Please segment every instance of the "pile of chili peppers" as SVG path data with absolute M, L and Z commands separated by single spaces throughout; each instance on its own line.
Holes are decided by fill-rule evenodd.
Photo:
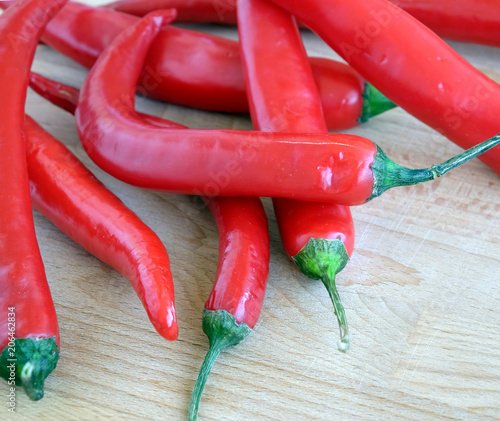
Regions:
M 322 281 L 330 295 L 340 330 L 339 350 L 346 351 L 350 346 L 348 324 L 334 277 L 347 265 L 354 248 L 354 225 L 349 207 L 371 201 L 389 188 L 427 182 L 477 156 L 499 174 L 500 170 L 500 87 L 453 51 L 439 36 L 497 45 L 499 36 L 485 37 L 500 28 L 499 6 L 474 8 L 474 26 L 468 21 L 470 3 L 447 8 L 429 1 L 338 0 L 284 0 L 238 0 L 224 2 L 223 9 L 211 0 L 122 0 L 99 9 L 62 0 L 0 1 L 5 12 L 0 16 L 0 103 L 2 119 L 0 134 L 0 175 L 3 179 L 0 195 L 0 302 L 17 318 L 0 320 L 0 375 L 13 385 L 21 385 L 33 401 L 43 397 L 45 379 L 57 365 L 60 345 L 57 318 L 36 240 L 31 211 L 33 206 L 69 237 L 129 279 L 157 332 L 170 341 L 178 338 L 173 282 L 168 255 L 161 240 L 66 148 L 23 111 L 28 84 L 42 96 L 74 115 L 79 137 L 86 152 L 97 165 L 116 178 L 142 188 L 201 196 L 214 219 L 219 235 L 219 260 L 215 282 L 203 310 L 202 327 L 209 340 L 209 349 L 194 388 L 188 418 L 196 420 L 201 397 L 212 365 L 222 350 L 239 343 L 255 328 L 264 299 L 270 259 L 268 222 L 260 197 L 271 197 L 285 253 L 307 277 Z M 376 144 L 362 137 L 330 132 L 352 127 L 398 105 L 467 150 L 441 164 L 425 169 L 409 169 L 392 162 Z M 170 121 L 134 111 L 135 93 L 191 107 L 228 112 L 250 112 L 255 131 L 191 129 Z M 39 40 L 91 69 L 80 90 L 29 72 Z M 238 25 L 239 43 L 175 26 L 172 22 L 214 22 Z M 312 29 L 347 62 L 308 57 L 298 27 Z

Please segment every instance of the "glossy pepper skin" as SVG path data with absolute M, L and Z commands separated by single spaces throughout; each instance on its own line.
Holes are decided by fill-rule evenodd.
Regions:
M 252 329 L 260 313 L 268 273 L 269 255 L 269 238 L 267 230 L 267 218 L 259 198 L 254 197 L 227 198 L 223 197 L 203 197 L 216 222 L 220 236 L 218 272 L 214 286 L 205 308 L 211 311 L 224 310 L 235 318 L 237 324 L 244 323 Z M 79 93 L 77 89 L 32 73 L 29 85 L 51 102 L 71 113 L 76 109 Z M 137 113 L 143 120 L 161 127 L 170 127 L 171 122 L 156 117 Z M 82 165 L 77 170 L 90 176 L 88 183 L 90 188 L 98 188 L 97 194 L 103 188 Z M 61 159 L 56 156 L 47 163 L 62 162 L 65 154 L 70 154 L 63 145 L 52 147 L 62 154 Z M 73 210 L 64 210 L 60 219 L 72 219 Z M 57 224 L 57 216 L 52 212 L 42 212 Z M 186 129 L 186 127 L 174 123 L 174 128 Z M 81 245 L 93 239 L 76 241 Z M 47 170 L 47 177 L 55 178 L 55 174 L 50 175 Z M 79 190 L 72 187 L 68 185 L 68 190 Z M 104 195 L 111 196 L 110 192 L 106 190 Z M 49 179 L 44 184 L 51 184 Z M 58 142 L 53 138 L 50 142 Z M 36 158 L 38 154 L 31 154 Z M 64 232 L 71 232 L 67 228 Z
M 345 249 L 345 253 L 350 257 L 354 249 L 355 238 L 354 225 L 349 207 L 333 204 L 329 204 L 301 201 L 293 201 L 290 199 L 281 199 L 274 206 L 277 217 L 281 237 L 286 251 L 290 258 L 295 259 L 304 249 L 311 238 L 335 241 L 340 239 Z
M 130 281 L 142 302 L 150 320 L 160 335 L 169 340 L 177 340 L 178 330 L 174 304 L 174 288 L 168 255 L 163 244 L 156 234 L 147 226 L 90 172 L 64 145 L 54 138 L 28 116 L 26 116 L 24 130 L 26 136 L 28 168 L 32 203 L 34 207 L 73 240 L 99 259 L 114 268 Z
M 64 4 L 66 0 L 24 0 L 15 5 L 0 16 L 0 97 L 0 113 L 2 117 L 0 132 L 0 173 L 2 180 L 0 207 L 0 301 L 2 305 L 2 315 L 0 319 L 0 376 L 18 385 L 22 385 L 30 398 L 34 400 L 42 399 L 44 393 L 43 382 L 56 366 L 59 355 L 59 332 L 57 318 L 35 234 L 31 207 L 23 130 L 24 110 L 29 72 L 39 38 L 47 22 Z M 15 359 L 12 371 L 9 367 Z M 16 316 L 8 317 L 8 312 Z
M 196 399 L 192 400 L 191 411 L 197 412 L 200 397 L 210 369 L 220 352 L 226 347 L 235 345 L 245 338 L 253 329 L 261 312 L 269 270 L 269 260 L 270 256 L 267 217 L 259 197 L 202 197 L 212 214 L 219 234 L 219 259 L 216 278 L 212 291 L 205 305 L 203 316 L 203 329 L 209 338 L 210 346 L 199 377 L 194 388 Z M 78 90 L 32 73 L 31 85 L 53 103 L 70 112 L 74 112 L 78 99 Z M 57 224 L 62 222 L 63 226 L 66 220 L 73 221 L 74 209 L 62 208 L 57 194 L 54 201 L 61 212 L 59 217 L 52 212 L 42 212 Z M 70 153 L 65 147 L 58 143 L 52 146 L 64 155 L 45 160 L 49 166 L 65 165 L 63 158 Z M 152 124 L 157 124 L 161 127 L 166 127 L 171 122 L 148 119 L 152 116 L 142 114 L 141 117 Z M 50 179 L 44 183 L 45 189 L 50 186 L 51 180 L 59 181 L 53 171 L 46 171 Z M 86 242 L 95 243 L 94 239 L 87 239 L 88 235 L 83 231 L 83 241 L 77 241 L 82 245 Z M 72 185 L 67 187 L 70 192 L 83 190 L 77 189 Z M 79 171 L 89 173 L 82 165 Z M 128 232 L 121 223 L 121 232 Z M 33 159 L 37 158 L 39 154 L 33 153 Z M 88 179 L 85 184 L 92 184 Z M 96 246 L 102 245 L 100 240 Z
M 162 28 L 147 57 L 139 84 L 139 92 L 157 99 L 192 107 L 217 111 L 248 112 L 248 105 L 241 65 L 241 60 L 238 43 L 223 38 L 175 27 Z M 138 18 L 111 10 L 91 7 L 78 3 L 71 3 L 65 6 L 48 27 L 43 37 L 46 43 L 86 67 L 91 67 L 101 52 L 122 30 L 136 22 Z M 348 66 L 342 63 L 320 58 L 310 58 L 320 92 L 329 129 L 338 130 L 353 127 L 373 116 L 395 106 Z
M 500 46 L 500 4 L 495 0 L 439 0 L 389 0 L 398 6 L 430 28 L 441 37 L 464 42 L 471 42 L 495 46 Z M 121 0 L 105 5 L 111 9 L 138 16 L 143 16 L 152 11 L 160 9 L 176 8 L 179 14 L 178 22 L 197 23 L 211 22 L 223 24 L 236 24 L 236 0 L 226 0 L 219 2 L 212 0 L 193 0 L 189 1 L 177 0 Z
M 220 352 L 230 346 L 236 345 L 251 333 L 259 317 L 263 303 L 269 270 L 269 239 L 267 219 L 260 199 L 251 197 L 216 197 L 212 198 L 204 197 L 203 199 L 213 215 L 219 236 L 219 260 L 215 283 L 205 306 L 202 327 L 209 340 L 209 348 L 194 387 L 189 409 L 189 420 L 196 420 L 201 395 L 211 369 Z
M 286 253 L 300 267 L 303 272 L 314 279 L 321 279 L 334 272 L 326 282 L 332 282 L 333 289 L 328 285 L 328 290 L 332 297 L 336 296 L 334 275 L 341 270 L 353 251 L 354 245 L 354 225 L 349 207 L 334 204 L 299 201 L 288 199 L 275 199 L 273 203 L 282 240 Z M 32 73 L 30 82 L 30 86 L 54 104 L 73 113 L 78 101 L 79 90 Z M 214 197 L 206 200 L 216 203 L 209 209 L 219 209 L 215 205 L 218 200 L 225 201 L 224 197 Z M 289 122 L 291 127 L 297 119 L 293 119 Z M 233 218 L 233 212 L 228 212 L 229 218 Z M 220 214 L 216 218 L 223 219 L 224 215 Z M 233 280 L 237 281 L 242 277 L 236 276 Z M 260 241 L 256 231 L 255 239 Z M 220 209 L 230 209 L 227 205 Z M 141 115 L 145 119 L 151 116 Z M 321 127 L 321 123 L 317 122 L 317 126 Z M 248 220 L 245 216 L 242 221 Z M 227 253 L 230 259 L 232 254 Z M 278 94 L 274 91 L 274 97 Z M 308 118 L 306 115 L 300 118 Z
M 389 160 L 381 149 L 368 140 L 360 137 L 340 134 L 290 134 L 229 130 L 181 130 L 162 128 L 145 123 L 133 110 L 136 81 L 149 46 L 159 30 L 158 26 L 150 24 L 155 19 L 150 17 L 123 32 L 101 56 L 90 72 L 81 90 L 76 115 L 77 128 L 84 148 L 97 165 L 118 179 L 140 187 L 158 190 L 209 196 L 262 196 L 295 198 L 303 200 L 332 201 L 347 205 L 361 204 L 379 195 L 388 188 L 428 181 L 443 174 L 464 160 L 463 154 L 441 165 L 421 170 L 411 170 L 403 168 Z M 496 138 L 465 154 L 468 159 L 499 143 Z
M 216 311 L 223 309 L 233 314 L 238 323 L 245 323 L 253 329 L 260 313 L 268 271 L 269 249 L 269 236 L 267 230 L 267 218 L 259 198 L 251 197 L 226 198 L 222 197 L 202 197 L 214 217 L 220 236 L 220 256 L 217 279 L 212 292 L 206 304 L 205 309 Z M 43 143 L 50 142 L 53 156 L 48 156 L 42 166 L 46 167 L 44 184 L 49 185 L 56 182 L 58 173 L 49 173 L 50 167 L 60 162 L 63 167 L 76 159 L 61 143 L 54 139 L 32 120 L 30 125 L 34 135 L 45 137 L 32 145 L 28 151 L 29 162 L 39 158 L 37 150 L 42 148 Z M 79 89 L 54 81 L 32 72 L 30 84 L 49 101 L 73 114 L 78 103 Z M 104 196 L 96 199 L 96 204 L 100 202 L 106 203 L 111 198 L 120 205 L 121 212 L 127 213 L 122 208 L 123 204 L 110 192 L 81 164 L 75 165 L 75 181 L 85 176 L 81 187 L 75 188 L 68 184 L 68 191 L 74 190 L 91 189 L 96 190 L 91 195 Z M 140 117 L 149 123 L 164 127 L 186 129 L 186 127 L 157 117 L 138 113 Z M 75 210 L 64 207 L 64 216 L 60 217 L 62 226 L 66 225 L 65 219 L 74 224 L 71 215 Z M 40 205 L 40 211 L 57 225 L 55 212 L 42 210 L 46 205 Z M 81 245 L 94 240 L 91 238 L 77 241 Z M 48 202 L 38 197 L 31 197 L 37 203 Z M 38 192 L 39 188 L 33 187 L 34 191 Z M 43 164 L 33 162 L 39 167 Z M 29 140 L 33 143 L 33 135 Z M 69 233 L 72 229 L 65 229 Z
M 272 196 L 279 192 L 285 195 L 305 194 L 309 199 L 312 194 L 322 198 L 331 187 L 338 201 L 343 195 L 345 200 L 363 202 L 371 195 L 373 180 L 371 168 L 376 152 L 375 144 L 365 139 L 342 135 L 296 135 L 227 130 L 171 130 L 145 124 L 133 111 L 134 89 L 141 65 L 149 46 L 159 30 L 158 25 L 152 25 L 150 17 L 129 28 L 103 53 L 92 69 L 81 90 L 76 115 L 77 127 L 83 146 L 94 161 L 112 175 L 126 182 L 147 188 L 203 195 L 245 196 Z M 338 168 L 345 172 L 346 178 L 333 184 L 326 178 L 331 170 L 327 165 L 333 160 Z M 331 138 L 339 138 L 342 143 L 318 143 Z M 122 54 L 111 54 L 119 50 Z M 317 166 L 326 168 L 318 171 Z M 352 162 L 358 163 L 354 169 Z
M 238 0 L 238 30 L 252 120 L 256 129 L 269 132 L 294 132 L 327 133 L 320 100 L 301 37 L 293 17 L 267 0 Z M 329 292 L 338 319 L 341 339 L 339 347 L 343 352 L 349 348 L 349 338 L 345 312 L 335 285 L 335 275 L 347 264 L 354 242 L 354 225 L 349 208 L 332 203 L 307 202 L 274 197 L 273 202 L 284 248 L 303 273 L 314 279 L 321 279 Z
M 317 91 L 309 64 L 294 22 L 290 16 L 270 3 L 259 0 L 239 1 L 239 38 L 241 42 L 243 63 L 252 119 L 256 129 L 274 131 L 301 130 L 322 133 L 327 132 Z M 215 287 L 205 306 L 203 328 L 210 340 L 210 347 L 193 390 L 189 410 L 189 420 L 196 420 L 202 393 L 211 368 L 220 351 L 228 346 L 236 344 L 249 334 L 259 315 L 260 308 L 245 309 L 234 297 L 250 297 L 259 304 L 265 289 L 260 285 L 252 285 L 247 289 L 241 288 L 236 293 L 231 289 L 228 294 L 226 280 L 223 288 Z M 338 242 L 337 232 L 320 228 L 329 228 L 333 219 L 338 228 L 338 216 L 351 221 L 349 208 L 337 205 L 281 199 L 273 199 L 284 245 L 287 251 L 299 256 L 303 254 L 303 247 L 315 241 L 308 234 L 318 234 L 318 242 L 329 243 L 331 235 L 334 242 Z M 226 274 L 222 279 L 252 279 L 263 264 L 255 258 L 262 257 L 257 253 L 264 247 L 257 247 L 254 240 L 246 244 L 239 238 L 260 238 L 255 236 L 258 224 L 254 222 L 254 212 L 250 218 L 235 207 L 233 215 L 240 215 L 233 222 L 215 218 L 221 237 L 219 250 L 228 256 L 235 256 L 226 263 L 220 263 L 217 275 Z M 237 276 L 240 259 L 246 264 L 248 254 L 255 256 L 252 265 L 243 265 L 243 270 L 252 269 L 249 276 Z M 354 231 L 344 230 L 341 235 L 347 235 L 351 253 Z M 260 235 L 268 244 L 267 231 L 261 223 L 262 229 Z M 242 235 L 241 223 L 249 225 L 246 236 Z M 209 206 L 214 214 L 220 214 L 212 202 Z M 316 247 L 309 245 L 314 249 L 312 260 L 317 262 Z M 267 66 L 270 55 L 275 65 Z M 307 257 L 304 264 L 311 266 Z M 231 233 L 238 228 L 238 234 Z M 346 211 L 336 213 L 338 209 Z M 336 291 L 334 282 L 332 290 Z M 276 45 L 280 48 L 269 48 Z
M 401 9 L 386 0 L 352 0 L 348 2 L 337 0 L 311 0 L 305 5 L 301 0 L 272 0 L 278 5 L 294 15 L 314 31 L 355 69 L 390 99 L 420 120 L 438 131 L 463 148 L 468 148 L 500 132 L 500 86 L 472 66 L 433 32 Z M 481 160 L 495 171 L 500 174 L 500 148 L 496 148 L 480 156 Z
M 203 199 L 213 216 L 219 236 L 219 260 L 215 282 L 212 290 L 205 304 L 205 309 L 212 312 L 225 311 L 233 317 L 236 324 L 244 324 L 253 330 L 260 315 L 266 287 L 269 270 L 269 261 L 270 255 L 267 217 L 260 199 L 251 197 L 220 197 L 212 198 L 204 196 Z
M 219 260 L 216 281 L 204 309 L 210 312 L 224 313 L 223 318 L 233 318 L 236 325 L 245 325 L 240 328 L 247 334 L 253 329 L 261 311 L 269 268 L 269 238 L 266 215 L 260 199 L 256 197 L 205 197 L 203 199 L 212 214 L 219 233 Z M 51 102 L 71 113 L 76 109 L 79 93 L 77 89 L 32 73 L 29 85 Z M 170 127 L 182 129 L 186 127 L 159 118 L 138 113 L 143 120 L 161 127 Z M 47 165 L 53 165 L 57 162 L 64 162 L 64 155 L 71 154 L 65 147 L 54 139 L 50 139 L 51 143 L 58 142 L 52 146 L 61 155 L 47 160 Z M 87 173 L 91 179 L 87 181 L 91 188 L 103 188 L 83 166 L 78 166 L 78 172 Z M 70 219 L 73 209 L 63 210 L 61 220 Z M 57 224 L 58 217 L 53 212 L 43 212 Z M 213 325 L 217 317 L 207 316 Z M 82 190 L 70 187 L 67 190 Z M 33 153 L 33 160 L 39 154 Z M 87 241 L 77 241 L 82 245 Z M 56 173 L 49 176 L 55 179 Z M 110 192 L 106 190 L 105 194 L 109 196 Z M 45 184 L 51 184 L 50 179 Z

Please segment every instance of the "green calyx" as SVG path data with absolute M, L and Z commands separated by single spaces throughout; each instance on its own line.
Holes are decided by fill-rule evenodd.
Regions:
M 388 158 L 384 151 L 378 145 L 374 162 L 371 167 L 374 177 L 374 184 L 371 197 L 367 201 L 371 200 L 379 196 L 387 190 L 394 187 L 414 185 L 429 181 L 439 177 L 466 162 L 480 155 L 494 147 L 500 144 L 500 134 L 499 134 L 461 153 L 442 163 L 423 169 L 411 169 L 403 167 Z
M 59 352 L 55 337 L 51 338 L 16 338 L 14 341 L 14 346 L 6 347 L 0 355 L 0 376 L 9 382 L 10 385 L 13 380 L 17 386 L 22 386 L 29 397 L 33 401 L 40 400 L 44 395 L 44 381 L 55 368 L 59 358 Z
M 398 106 L 391 101 L 376 88 L 369 83 L 365 83 L 365 88 L 362 95 L 363 101 L 363 107 L 361 115 L 357 122 L 362 123 L 367 121 L 371 118 L 391 109 L 392 109 Z
M 205 385 L 211 370 L 217 358 L 221 351 L 230 346 L 236 345 L 251 333 L 252 329 L 246 323 L 237 323 L 233 315 L 224 310 L 219 310 L 215 311 L 204 309 L 202 327 L 209 340 L 209 349 L 202 365 L 192 393 L 189 409 L 189 421 L 197 420 L 198 408 Z
M 339 350 L 343 352 L 348 351 L 350 344 L 348 326 L 344 308 L 335 283 L 335 276 L 348 264 L 349 258 L 346 249 L 341 239 L 331 240 L 311 238 L 308 242 L 293 259 L 301 271 L 310 278 L 315 279 L 321 279 L 327 290 L 331 299 L 337 319 L 339 327 L 341 340 L 338 346 Z

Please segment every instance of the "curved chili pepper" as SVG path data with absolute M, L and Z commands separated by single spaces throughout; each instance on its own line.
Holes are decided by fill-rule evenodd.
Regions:
M 249 335 L 254 328 L 260 314 L 264 297 L 269 269 L 269 240 L 267 218 L 259 198 L 248 197 L 212 198 L 204 197 L 203 199 L 212 213 L 219 235 L 219 261 L 215 283 L 205 306 L 203 317 L 203 330 L 209 339 L 209 348 L 194 386 L 189 409 L 189 420 L 197 419 L 198 408 L 202 393 L 211 369 L 221 351 L 230 346 L 236 345 Z
M 386 0 L 311 0 L 305 5 L 301 0 L 272 0 L 277 4 L 301 20 L 313 30 L 332 48 L 390 99 L 420 120 L 438 131 L 463 148 L 468 148 L 500 132 L 500 85 L 495 82 L 473 67 L 440 38 L 417 20 Z M 480 159 L 495 171 L 500 174 L 500 147 L 483 154 Z
M 227 347 L 236 345 L 252 331 L 260 314 L 269 270 L 269 238 L 266 214 L 259 197 L 203 197 L 215 220 L 219 234 L 219 261 L 215 283 L 211 293 L 205 305 L 203 316 L 203 329 L 209 338 L 210 346 L 194 388 L 190 409 L 191 414 L 196 414 L 203 389 L 211 368 L 221 351 Z M 48 100 L 72 113 L 78 100 L 78 90 L 32 73 L 31 86 L 36 86 Z M 70 153 L 61 145 L 53 144 L 59 153 L 64 153 L 63 158 Z M 143 114 L 140 116 L 153 125 L 160 122 L 148 119 L 148 115 Z M 54 155 L 54 159 L 46 162 L 51 165 L 63 160 Z M 58 218 L 52 214 L 43 213 L 52 220 Z M 68 217 L 64 208 L 63 224 Z M 83 166 L 78 171 L 87 172 Z M 33 154 L 32 160 L 36 158 L 38 154 Z M 50 174 L 53 180 L 55 174 Z M 170 122 L 166 121 L 161 127 Z
M 471 42 L 495 46 L 500 46 L 500 4 L 495 0 L 472 1 L 468 0 L 389 0 L 398 6 L 430 28 L 441 37 L 464 42 Z M 142 16 L 154 10 L 176 8 L 178 12 L 177 22 L 196 23 L 205 23 L 210 22 L 222 24 L 235 24 L 237 20 L 236 15 L 236 0 L 193 0 L 189 1 L 179 0 L 120 0 L 106 5 L 108 8 L 137 16 Z
M 140 298 L 151 322 L 159 334 L 169 340 L 177 339 L 178 329 L 174 305 L 174 288 L 168 255 L 162 242 L 152 230 L 148 227 L 91 173 L 65 146 L 54 138 L 27 115 L 24 126 L 27 146 L 27 157 L 32 203 L 35 208 L 52 222 L 63 232 L 100 260 L 114 268 L 129 280 Z
M 248 107 L 238 42 L 181 28 L 168 27 L 163 29 L 153 44 L 145 63 L 140 82 L 139 92 L 158 99 L 187 106 L 217 111 L 248 112 Z M 138 18 L 103 8 L 94 8 L 78 3 L 71 2 L 58 14 L 48 27 L 43 38 L 49 45 L 83 65 L 90 68 L 103 50 L 122 30 L 136 22 Z M 342 63 L 320 58 L 310 58 L 319 89 L 329 130 L 338 130 L 353 127 L 382 112 L 395 106 L 348 66 Z
M 153 15 L 122 32 L 102 54 L 90 72 L 81 90 L 76 115 L 77 127 L 82 144 L 95 163 L 115 177 L 133 185 L 158 190 L 209 196 L 258 196 L 285 197 L 307 200 L 333 201 L 347 205 L 361 204 L 379 195 L 389 188 L 401 185 L 409 185 L 431 180 L 499 143 L 500 135 L 439 165 L 428 169 L 416 170 L 406 169 L 389 160 L 382 150 L 369 140 L 356 136 L 340 134 L 291 134 L 228 130 L 181 130 L 161 128 L 145 123 L 133 110 L 135 88 L 147 50 L 159 30 L 158 18 Z
M 59 331 L 57 318 L 35 234 L 29 192 L 29 184 L 25 153 L 25 145 L 22 133 L 25 103 L 29 72 L 39 38 L 46 24 L 67 0 L 24 0 L 0 15 L 0 92 L 2 96 L 0 103 L 0 113 L 2 120 L 0 131 L 0 173 L 3 178 L 0 205 L 0 301 L 2 305 L 0 320 L 0 376 L 6 379 L 12 387 L 22 385 L 30 398 L 34 400 L 42 399 L 44 392 L 44 380 L 56 367 L 59 354 Z
M 252 2 L 238 2 L 241 14 L 239 27 L 244 70 L 247 77 L 251 113 L 255 126 L 260 130 L 308 130 L 323 133 L 327 131 L 312 74 L 300 39 L 290 16 L 268 3 L 258 1 Z M 334 248 L 329 243 L 340 243 L 343 248 L 342 239 L 323 239 L 325 231 L 318 230 L 318 221 L 311 221 L 316 217 L 332 217 L 337 209 L 346 209 L 337 213 L 341 217 L 350 216 L 349 209 L 338 205 L 304 202 L 285 199 L 274 199 L 275 209 L 283 211 L 283 217 L 277 212 L 278 222 L 283 230 L 283 242 L 288 252 L 292 250 L 302 268 L 310 268 L 305 273 L 318 279 L 318 272 L 334 298 L 341 327 L 346 329 L 343 339 L 347 337 L 347 327 L 342 306 L 335 287 L 334 276 L 329 283 L 324 275 L 327 265 L 314 271 L 312 263 L 318 262 L 319 243 L 328 247 L 320 258 L 330 262 L 342 255 L 336 251 L 332 254 L 327 253 Z M 246 324 L 239 324 L 226 313 L 206 311 L 204 315 L 204 331 L 210 339 L 210 349 L 202 366 L 192 394 L 189 411 L 189 420 L 196 420 L 201 395 L 212 366 L 221 349 L 237 343 L 251 331 Z M 250 243 L 243 248 L 228 245 L 229 239 L 242 237 L 230 233 L 228 226 L 238 227 L 238 220 L 247 220 L 248 216 L 239 215 L 239 219 L 231 224 L 218 220 L 217 224 L 222 232 L 220 250 L 247 256 L 249 245 L 254 250 L 260 249 Z M 231 301 L 232 293 L 217 298 L 215 289 L 205 307 L 219 309 Z M 280 42 L 279 51 L 263 46 L 275 45 L 274 36 L 277 31 Z M 318 240 L 305 237 L 304 232 L 311 233 L 314 229 L 320 236 Z M 271 69 L 267 66 L 270 54 L 277 65 Z M 348 232 L 350 245 L 352 253 L 353 232 Z M 305 255 L 302 247 L 306 242 L 309 254 Z M 257 320 L 258 312 L 250 320 L 253 324 Z M 293 247 L 303 240 L 299 250 Z M 285 213 L 284 207 L 288 208 L 292 213 Z M 247 235 L 255 233 L 253 227 Z M 233 270 L 221 273 L 232 274 Z M 254 261 L 252 268 L 259 263 Z M 297 219 L 286 218 L 291 215 Z M 282 73 L 282 67 L 288 70 Z M 327 220 L 322 226 L 328 226 Z M 229 238 L 223 244 L 223 238 Z M 344 256 L 348 258 L 344 247 Z M 237 296 L 246 296 L 240 292 Z M 251 226 L 258 225 L 251 221 Z M 328 230 L 328 235 L 335 234 Z M 254 287 L 249 290 L 254 294 Z M 301 212 L 307 209 L 308 213 Z
M 314 279 L 322 279 L 326 286 L 334 304 L 342 305 L 335 287 L 335 275 L 342 270 L 353 250 L 354 244 L 354 226 L 349 207 L 327 203 L 308 202 L 285 199 L 275 199 L 273 203 L 284 247 L 289 256 L 306 275 Z M 51 102 L 68 111 L 74 113 L 78 100 L 79 91 L 75 88 L 51 80 L 32 72 L 30 86 Z M 341 306 L 336 312 L 340 315 L 343 338 L 347 337 L 347 327 Z M 288 121 L 289 127 L 293 126 L 297 118 L 293 118 Z M 137 113 L 146 121 L 150 115 Z M 308 119 L 307 114 L 302 114 L 299 119 Z M 274 92 L 273 99 L 279 93 Z M 210 200 L 217 201 L 218 197 Z M 152 125 L 157 122 L 151 121 Z M 321 124 L 318 120 L 317 125 Z
M 266 0 L 238 0 L 238 31 L 242 54 L 242 61 L 252 119 L 255 129 L 270 132 L 294 132 L 327 133 L 321 105 L 311 70 L 298 28 L 292 16 Z M 349 208 L 332 203 L 306 202 L 274 197 L 273 202 L 284 249 L 303 273 L 314 279 L 321 279 L 329 292 L 338 319 L 341 341 L 338 349 L 345 351 L 349 348 L 349 333 L 344 309 L 335 285 L 335 275 L 346 266 L 353 249 L 354 239 L 354 226 Z M 347 249 L 343 242 L 349 243 Z

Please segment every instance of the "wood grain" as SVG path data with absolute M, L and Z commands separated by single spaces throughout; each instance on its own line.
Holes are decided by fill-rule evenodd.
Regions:
M 252 336 L 220 356 L 208 381 L 200 409 L 200 420 L 259 420 L 392 419 L 397 420 L 500 419 L 500 178 L 477 160 L 430 184 L 390 191 L 371 203 L 353 209 L 357 232 L 357 244 L 352 260 L 338 278 L 339 290 L 345 305 L 352 336 L 351 350 L 345 355 L 336 351 L 337 327 L 329 298 L 321 283 L 303 277 L 284 255 L 269 199 L 263 199 L 269 216 L 272 253 L 268 291 L 260 320 Z M 127 280 L 83 250 L 35 211 L 36 229 L 61 326 L 61 357 L 58 367 L 46 382 L 46 395 L 41 402 L 32 402 L 18 392 L 16 419 L 107 420 L 186 420 L 190 393 L 209 342 L 201 330 L 202 308 L 211 288 L 217 264 L 217 233 L 209 214 L 196 198 L 141 190 L 125 184 L 104 173 L 90 161 L 79 144 L 73 118 L 30 92 L 26 109 L 43 126 L 72 149 L 83 162 L 160 236 L 170 253 L 175 281 L 180 334 L 178 342 L 166 342 L 153 330 L 139 300 Z M 368 137 L 382 146 L 391 158 L 409 167 L 424 167 L 458 153 L 459 148 L 400 109 L 395 109 L 350 132 Z M 251 129 L 249 117 L 203 112 L 144 99 L 137 108 L 194 127 Z M 43 45 L 38 51 L 33 70 L 79 87 L 88 71 Z M 500 82 L 500 50 L 452 42 L 451 46 L 489 76 Z M 311 33 L 302 33 L 310 55 L 338 57 Z M 197 29 L 236 39 L 236 29 L 199 25 Z M 7 383 L 0 382 L 0 395 L 5 402 L 0 419 L 7 419 Z

